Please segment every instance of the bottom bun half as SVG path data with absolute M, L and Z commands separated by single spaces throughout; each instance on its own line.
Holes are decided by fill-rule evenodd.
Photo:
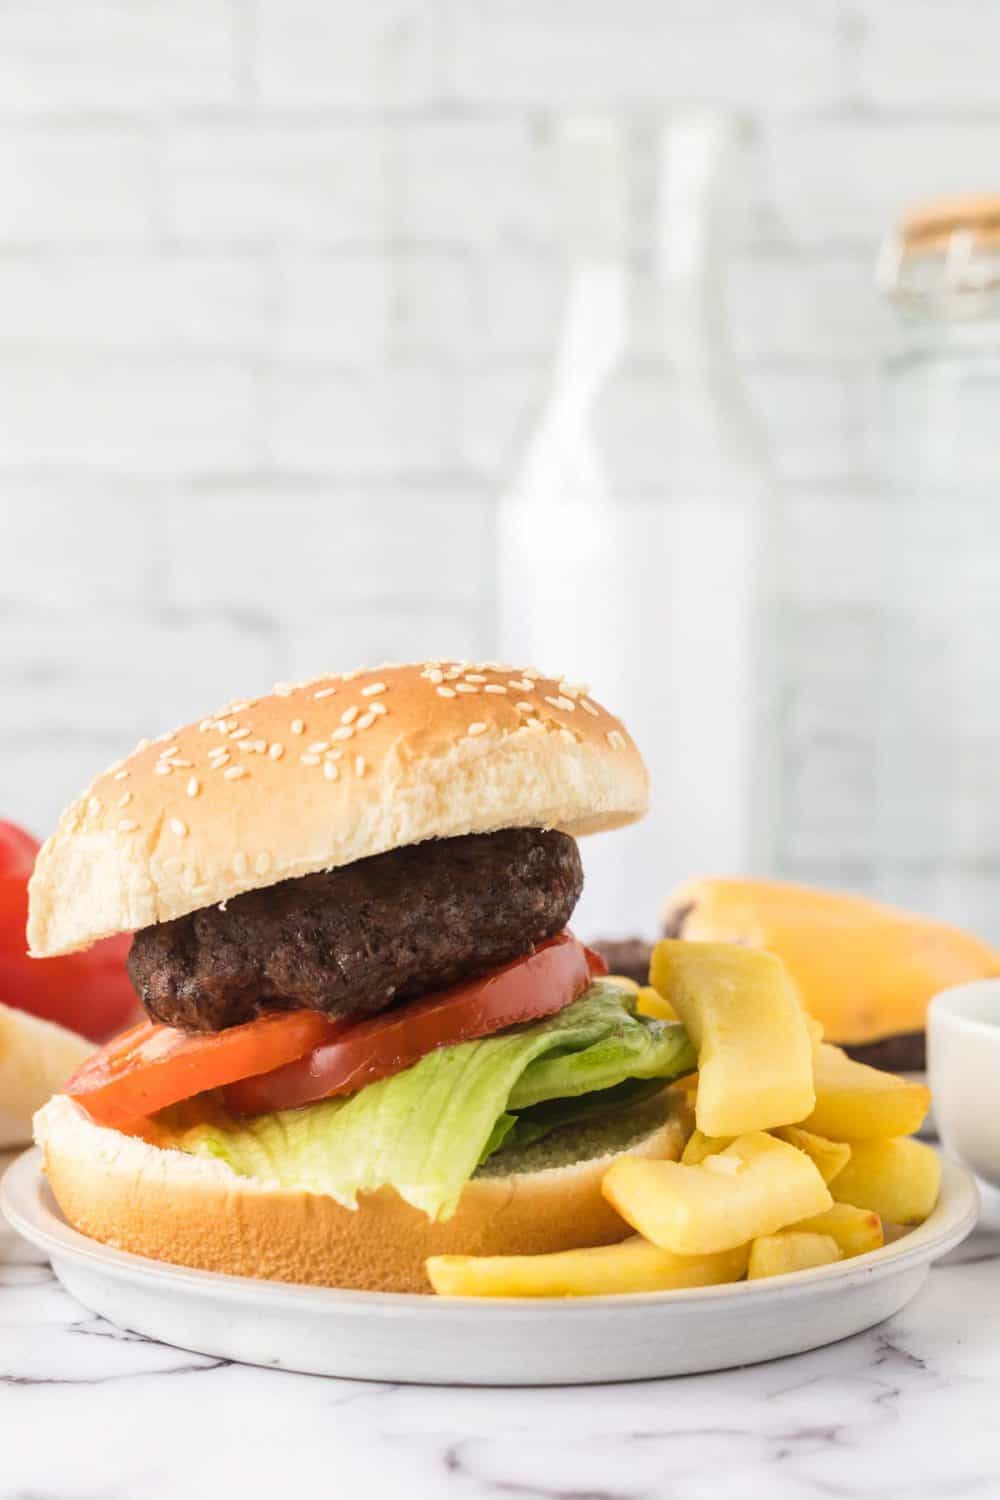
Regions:
M 342 1288 L 398 1292 L 430 1292 L 424 1264 L 429 1256 L 447 1254 L 505 1255 L 541 1253 L 614 1243 L 634 1233 L 601 1195 L 601 1180 L 614 1157 L 624 1154 L 674 1160 L 679 1157 L 690 1128 L 682 1095 L 666 1090 L 638 1110 L 625 1147 L 589 1155 L 581 1161 L 529 1170 L 530 1154 L 524 1153 L 516 1174 L 478 1176 L 467 1184 L 452 1218 L 433 1222 L 388 1187 L 361 1197 L 355 1211 L 327 1196 L 275 1187 L 259 1179 L 239 1177 L 223 1162 L 166 1149 L 93 1123 L 68 1096 L 55 1096 L 35 1117 L 36 1134 L 54 1196 L 69 1223 L 87 1236 L 113 1247 L 165 1262 L 228 1274 Z

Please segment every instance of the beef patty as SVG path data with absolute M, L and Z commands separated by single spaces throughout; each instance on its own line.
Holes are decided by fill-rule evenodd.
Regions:
M 494 833 L 425 842 L 361 860 L 344 867 L 283 882 L 136 933 L 127 963 L 132 983 L 151 1018 L 192 1031 L 216 1031 L 248 1021 L 267 1010 L 310 1008 L 343 1018 L 374 1015 L 396 1001 L 442 988 L 509 962 L 566 926 L 584 884 L 575 840 L 555 831 L 511 829 Z

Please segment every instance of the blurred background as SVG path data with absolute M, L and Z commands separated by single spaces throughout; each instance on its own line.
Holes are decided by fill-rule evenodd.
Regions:
M 879 893 L 990 932 L 1000 912 L 1000 797 L 993 786 L 1000 719 L 1000 516 L 996 515 L 998 343 L 983 274 L 900 298 L 900 215 L 930 198 L 1000 189 L 1000 7 L 929 0 L 672 0 L 379 0 L 337 8 L 317 0 L 48 0 L 0 7 L 0 811 L 43 833 L 91 774 L 134 742 L 276 680 L 416 655 L 530 656 L 585 681 L 633 726 L 657 776 L 656 815 L 638 843 L 616 835 L 597 862 L 586 927 L 647 929 L 670 882 L 690 873 L 742 868 Z M 955 243 L 989 255 L 989 211 L 980 205 L 929 236 L 930 253 L 953 271 Z

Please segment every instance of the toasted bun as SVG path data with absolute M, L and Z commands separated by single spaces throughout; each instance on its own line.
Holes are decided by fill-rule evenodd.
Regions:
M 0 1003 L 0 1148 L 30 1142 L 32 1116 L 52 1094 L 62 1088 L 71 1074 L 96 1047 L 93 1043 L 63 1027 Z
M 360 1198 L 358 1210 L 345 1209 L 330 1197 L 275 1188 L 256 1180 L 236 1176 L 224 1162 L 157 1147 L 141 1139 L 96 1125 L 64 1094 L 52 1099 L 36 1117 L 36 1139 L 44 1150 L 46 1170 L 54 1194 L 67 1220 L 84 1234 L 114 1247 L 163 1261 L 228 1274 L 357 1289 L 404 1292 L 429 1292 L 424 1261 L 436 1254 L 531 1254 L 613 1243 L 633 1233 L 600 1194 L 600 1181 L 617 1152 L 517 1176 L 476 1178 L 466 1186 L 453 1218 L 434 1223 L 388 1188 Z M 677 1160 L 688 1133 L 682 1096 L 665 1090 L 645 1120 L 646 1134 L 629 1143 L 626 1154 Z
M 33 955 L 45 957 L 82 948 L 105 936 L 159 923 L 255 889 L 425 840 L 517 827 L 554 827 L 575 836 L 620 827 L 644 815 L 649 782 L 642 758 L 620 722 L 577 687 L 533 672 L 487 664 L 429 662 L 331 676 L 230 704 L 215 715 L 146 743 L 103 775 L 65 813 L 38 857 L 30 888 L 29 943 Z

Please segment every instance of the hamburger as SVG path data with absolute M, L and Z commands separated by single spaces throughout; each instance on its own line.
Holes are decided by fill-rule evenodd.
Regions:
M 106 771 L 66 813 L 39 855 L 30 888 L 29 943 L 38 958 L 77 950 L 114 933 L 134 933 L 127 967 L 148 1019 L 89 1059 L 35 1118 L 51 1187 L 67 1219 L 88 1236 L 140 1254 L 213 1271 L 353 1288 L 426 1292 L 425 1258 L 440 1253 L 520 1254 L 612 1243 L 630 1232 L 600 1193 L 600 1179 L 618 1152 L 676 1159 L 686 1138 L 682 1095 L 667 1086 L 696 1065 L 683 1029 L 636 1014 L 634 996 L 606 978 L 606 966 L 568 931 L 583 879 L 577 837 L 626 826 L 646 811 L 648 774 L 624 726 L 580 688 L 527 669 L 440 660 L 333 675 L 242 701 L 149 743 Z

